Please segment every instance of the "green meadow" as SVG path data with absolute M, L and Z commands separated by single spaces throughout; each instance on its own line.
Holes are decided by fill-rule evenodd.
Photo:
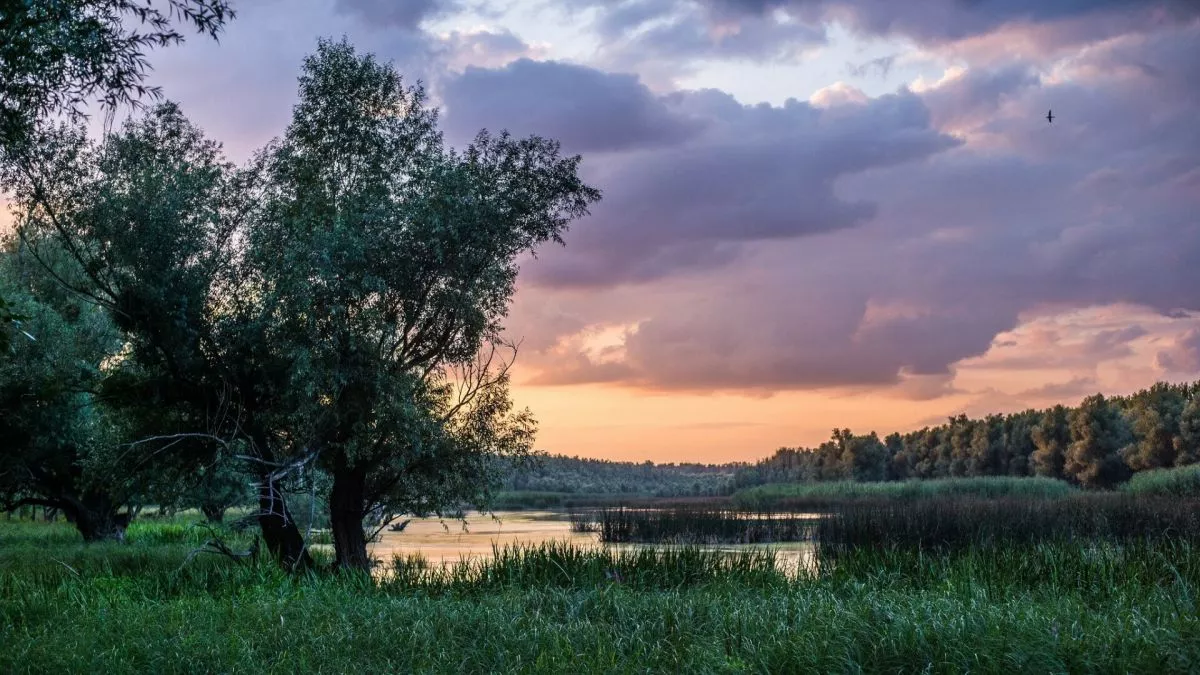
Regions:
M 126 543 L 83 544 L 75 530 L 65 524 L 0 520 L 0 671 L 7 672 L 683 672 L 1193 672 L 1200 664 L 1200 557 L 1190 532 L 1094 532 L 1086 539 L 1054 535 L 1018 542 L 995 538 L 947 548 L 928 547 L 912 536 L 872 545 L 842 546 L 816 540 L 816 566 L 790 573 L 779 570 L 770 548 L 733 552 L 694 548 L 577 548 L 562 544 L 500 548 L 493 557 L 444 568 L 415 557 L 390 561 L 373 577 L 347 572 L 284 573 L 272 562 L 192 553 L 216 532 L 234 550 L 249 546 L 251 534 L 194 527 L 186 514 L 168 520 L 145 519 L 130 526 Z M 859 515 L 869 526 L 890 527 L 901 517 L 912 533 L 927 525 L 928 512 L 869 509 Z M 979 509 L 958 510 L 960 519 L 978 517 Z

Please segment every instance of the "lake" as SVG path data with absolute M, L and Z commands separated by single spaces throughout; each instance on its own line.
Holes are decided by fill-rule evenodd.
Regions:
M 605 546 L 595 533 L 575 533 L 571 531 L 567 513 L 552 511 L 506 511 L 491 515 L 472 513 L 463 520 L 428 518 L 413 519 L 402 532 L 382 531 L 378 542 L 370 545 L 370 554 L 382 562 L 381 568 L 388 568 L 394 556 L 407 557 L 418 553 L 431 564 L 454 565 L 464 560 L 493 557 L 493 547 L 520 545 L 534 546 L 547 542 L 566 542 L 579 547 L 598 548 Z M 813 558 L 813 545 L 809 542 L 789 542 L 772 544 L 722 545 L 705 546 L 701 548 L 731 553 L 752 549 L 771 549 L 776 551 L 777 564 L 784 572 L 794 572 L 802 566 L 811 566 Z M 609 544 L 613 549 L 645 547 L 641 544 Z

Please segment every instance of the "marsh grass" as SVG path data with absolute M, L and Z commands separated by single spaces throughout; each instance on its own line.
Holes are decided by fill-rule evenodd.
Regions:
M 776 564 L 775 553 L 769 550 L 751 550 L 732 553 L 690 547 L 618 549 L 586 549 L 563 542 L 550 541 L 536 546 L 495 546 L 492 558 L 465 559 L 460 564 L 447 566 L 431 565 L 420 556 L 394 559 L 390 570 L 380 578 L 384 588 L 419 588 L 427 590 L 465 592 L 492 591 L 504 588 L 581 588 L 617 584 L 629 589 L 648 590 L 731 583 L 747 588 L 769 588 L 786 586 L 788 580 Z
M 810 539 L 815 523 L 807 514 L 793 514 L 685 506 L 662 508 L 605 508 L 592 511 L 571 513 L 572 532 L 598 532 L 601 542 L 610 543 L 691 544 L 702 545 L 725 544 L 754 544 L 804 541 Z
M 1148 470 L 1135 473 L 1129 481 L 1120 488 L 1122 492 L 1130 495 L 1176 497 L 1200 497 L 1200 464 L 1176 468 Z
M 1200 542 L 1200 499 L 1185 500 L 1106 493 L 1076 495 L 1062 500 L 990 499 L 921 500 L 902 504 L 848 504 L 832 510 L 816 524 L 814 535 L 823 557 L 837 557 L 843 550 L 884 549 L 903 547 L 936 550 L 958 550 L 1005 545 L 1030 545 L 1046 542 L 1123 542 L 1140 539 Z
M 1193 542 L 1176 537 L 1105 541 L 1061 540 L 1024 544 L 1003 540 L 957 550 L 934 550 L 900 545 L 846 549 L 813 574 L 788 576 L 775 569 L 769 551 L 731 556 L 693 548 L 580 550 L 561 543 L 498 549 L 494 558 L 447 569 L 412 556 L 378 581 L 362 575 L 324 574 L 289 576 L 269 564 L 238 564 L 224 558 L 205 557 L 180 565 L 195 540 L 171 528 L 155 534 L 153 522 L 128 543 L 85 546 L 60 525 L 0 524 L 0 672 L 270 672 L 945 672 L 1193 672 L 1200 661 L 1200 558 Z
M 1079 490 L 1064 481 L 1041 477 L 974 477 L 930 480 L 916 480 L 883 482 L 830 481 L 826 482 L 771 484 L 739 490 L 732 495 L 731 502 L 736 508 L 787 511 L 811 511 L 849 503 L 873 502 L 878 503 L 890 503 L 928 499 L 1020 497 L 1026 499 L 1050 499 L 1067 497 L 1078 494 Z

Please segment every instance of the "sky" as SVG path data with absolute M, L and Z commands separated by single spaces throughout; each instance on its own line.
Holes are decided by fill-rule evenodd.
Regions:
M 441 110 L 447 141 L 461 148 L 482 128 L 557 138 L 566 152 L 582 154 L 581 174 L 605 196 L 564 238 L 524 261 L 506 331 L 521 344 L 513 396 L 539 419 L 538 448 L 555 453 L 637 461 L 754 461 L 782 446 L 816 445 L 837 428 L 886 433 L 942 423 L 952 414 L 980 415 L 1075 402 L 1094 392 L 1125 394 L 1159 380 L 1200 380 L 1200 1 L 1169 0 L 242 0 L 219 44 L 201 38 L 152 54 L 152 80 L 237 161 L 282 132 L 290 117 L 301 61 L 321 37 L 341 37 L 394 63 L 408 81 L 423 80 Z

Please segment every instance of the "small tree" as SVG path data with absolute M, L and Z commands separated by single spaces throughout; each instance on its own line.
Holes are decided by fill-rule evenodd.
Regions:
M 1070 442 L 1070 430 L 1068 426 L 1068 409 L 1061 405 L 1057 405 L 1044 413 L 1041 418 L 1033 427 L 1031 436 L 1035 449 L 1030 457 L 1030 463 L 1035 475 L 1061 479 L 1065 477 L 1064 468 L 1067 449 Z
M 0 360 L 0 438 L 4 439 L 4 452 L 0 454 L 0 504 L 11 510 L 27 503 L 62 510 L 87 542 L 121 538 L 130 513 L 119 513 L 136 491 L 135 471 L 130 465 L 112 462 L 120 434 L 117 417 L 97 400 L 96 387 L 103 376 L 102 366 L 120 347 L 119 335 L 103 311 L 61 290 L 42 269 L 20 264 L 10 239 L 0 257 L 0 287 L 11 297 L 37 339 L 15 341 L 11 354 Z
M 1120 411 L 1103 396 L 1098 394 L 1087 398 L 1067 416 L 1071 440 L 1065 456 L 1064 471 L 1069 478 L 1086 487 L 1108 488 L 1128 478 L 1129 469 L 1121 457 L 1121 449 L 1130 443 L 1132 436 L 1127 423 Z

